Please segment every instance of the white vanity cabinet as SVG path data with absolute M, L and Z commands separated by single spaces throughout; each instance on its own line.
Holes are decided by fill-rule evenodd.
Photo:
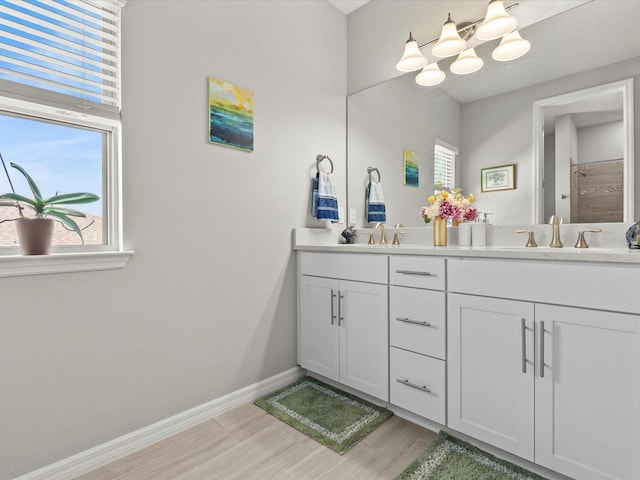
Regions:
M 313 372 L 388 402 L 388 339 L 387 316 L 388 309 L 387 280 L 387 257 L 379 255 L 345 254 L 334 254 L 307 252 L 300 252 L 298 259 L 299 272 L 298 361 L 301 366 Z
M 633 267 L 575 263 L 453 259 L 448 262 L 449 292 L 448 305 L 448 426 L 570 477 L 583 480 L 608 479 L 631 480 L 640 478 L 640 315 L 640 302 L 633 286 L 639 271 Z
M 390 306 L 389 310 L 390 354 L 390 403 L 413 413 L 442 424 L 446 422 L 446 373 L 445 363 L 446 341 L 445 259 L 414 256 L 391 256 L 389 260 Z

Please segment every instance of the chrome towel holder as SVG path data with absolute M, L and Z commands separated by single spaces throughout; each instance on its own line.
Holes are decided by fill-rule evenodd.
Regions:
M 372 173 L 375 172 L 376 172 L 378 176 L 378 180 L 377 183 L 380 183 L 381 179 L 381 177 L 379 169 L 375 167 L 368 167 L 367 170 L 367 172 L 369 176 L 369 182 L 372 183 L 373 183 L 372 177 Z
M 323 160 L 327 159 L 331 165 L 331 169 L 329 173 L 333 173 L 334 169 L 334 165 L 332 161 L 328 155 L 319 154 L 316 158 L 316 166 L 318 174 L 320 171 L 320 164 Z

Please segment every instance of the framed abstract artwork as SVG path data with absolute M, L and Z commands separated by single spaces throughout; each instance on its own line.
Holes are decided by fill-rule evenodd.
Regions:
M 512 190 L 516 188 L 515 168 L 515 164 L 507 165 L 481 169 L 481 192 L 488 192 L 506 190 Z
M 420 186 L 419 185 L 419 165 L 417 156 L 416 152 L 406 148 L 403 149 L 404 177 L 404 185 L 416 187 Z
M 224 81 L 214 77 L 208 77 L 209 126 L 209 142 L 247 151 L 253 151 L 254 110 L 253 95 L 252 91 Z

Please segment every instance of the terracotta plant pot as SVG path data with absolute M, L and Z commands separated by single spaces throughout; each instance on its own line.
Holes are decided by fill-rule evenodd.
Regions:
M 53 238 L 54 220 L 47 218 L 36 218 L 32 219 L 28 218 L 20 218 L 16 223 L 17 236 L 22 255 L 46 255 L 50 253 Z

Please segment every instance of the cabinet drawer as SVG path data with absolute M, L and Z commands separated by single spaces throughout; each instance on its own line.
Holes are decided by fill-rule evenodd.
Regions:
M 390 284 L 395 285 L 429 289 L 441 290 L 445 289 L 445 258 L 438 258 L 411 256 L 390 256 Z
M 632 313 L 640 312 L 640 296 L 637 291 L 639 268 L 635 265 L 624 265 L 582 264 L 557 261 L 553 262 L 539 261 L 464 259 L 449 259 L 448 264 L 448 286 L 450 292 L 463 293 L 544 303 Z
M 393 286 L 390 289 L 390 345 L 404 349 L 442 359 L 445 359 L 445 327 L 446 323 L 445 308 L 445 296 L 444 292 L 403 287 Z
M 313 252 L 300 252 L 298 257 L 300 274 L 367 282 L 387 284 L 387 255 L 364 254 L 321 253 Z
M 416 414 L 444 425 L 446 421 L 445 407 L 446 403 L 445 392 L 445 362 L 440 360 L 399 349 L 392 347 L 390 351 L 390 403 Z

